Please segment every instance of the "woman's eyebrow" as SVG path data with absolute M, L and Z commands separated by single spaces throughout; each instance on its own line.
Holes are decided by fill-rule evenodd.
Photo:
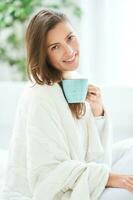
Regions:
M 51 46 L 59 44 L 58 42 L 56 43 L 55 43 L 48 45 L 48 48 Z
M 48 48 L 51 46 L 59 44 L 59 42 L 55 42 L 57 43 L 53 43 L 49 45 L 48 44 Z M 65 38 L 65 39 L 71 35 L 72 34 L 72 30 Z
M 65 39 L 71 35 L 72 34 L 72 30 L 65 38 Z

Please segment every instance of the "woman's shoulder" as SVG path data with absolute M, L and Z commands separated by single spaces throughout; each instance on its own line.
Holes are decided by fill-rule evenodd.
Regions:
M 24 88 L 23 93 L 22 91 L 22 96 L 31 97 L 29 98 L 39 96 L 41 97 L 42 96 L 44 97 L 49 95 L 50 91 L 52 88 L 53 87 L 45 84 L 42 85 L 38 84 L 32 84 L 28 82 Z
M 53 92 L 58 89 L 58 88 L 57 84 L 51 85 L 53 86 L 44 84 L 43 85 L 35 84 L 34 85 L 28 82 L 25 86 L 21 94 L 20 99 L 21 103 L 24 102 L 34 102 L 34 100 L 37 104 L 37 101 L 41 101 L 42 100 L 46 102 L 51 101 L 55 96 L 56 92 Z

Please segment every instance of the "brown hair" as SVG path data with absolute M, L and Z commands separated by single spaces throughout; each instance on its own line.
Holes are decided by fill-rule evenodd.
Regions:
M 56 82 L 60 82 L 63 78 L 62 77 L 62 72 L 57 69 L 54 68 L 48 61 L 45 49 L 46 49 L 46 38 L 48 31 L 52 29 L 59 23 L 64 21 L 68 21 L 70 22 L 66 15 L 60 12 L 55 11 L 46 9 L 42 10 L 35 15 L 31 20 L 28 26 L 26 34 L 26 38 L 27 56 L 28 67 L 27 70 L 29 78 L 32 82 L 34 78 L 34 81 L 38 84 L 44 85 L 42 84 L 52 85 Z M 85 114 L 86 110 L 85 103 L 68 103 L 70 109 L 74 117 L 78 118 L 79 119 Z

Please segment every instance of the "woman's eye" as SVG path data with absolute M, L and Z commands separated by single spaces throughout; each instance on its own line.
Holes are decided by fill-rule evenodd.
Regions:
M 68 37 L 68 40 L 72 40 L 74 36 L 75 35 L 72 35 Z
M 53 50 L 58 49 L 58 48 L 57 44 L 56 46 L 54 46 L 50 49 Z

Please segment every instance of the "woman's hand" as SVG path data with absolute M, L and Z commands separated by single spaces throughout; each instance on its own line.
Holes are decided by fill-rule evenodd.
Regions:
M 99 88 L 93 85 L 89 85 L 88 88 L 87 96 L 86 97 L 86 102 L 87 100 L 90 104 L 92 112 L 95 117 L 100 116 L 102 116 L 104 112 L 103 107 L 102 99 L 101 96 L 101 92 Z
M 133 175 L 126 175 L 116 174 L 110 173 L 108 181 L 106 187 L 121 188 L 126 189 L 131 192 L 133 192 Z

